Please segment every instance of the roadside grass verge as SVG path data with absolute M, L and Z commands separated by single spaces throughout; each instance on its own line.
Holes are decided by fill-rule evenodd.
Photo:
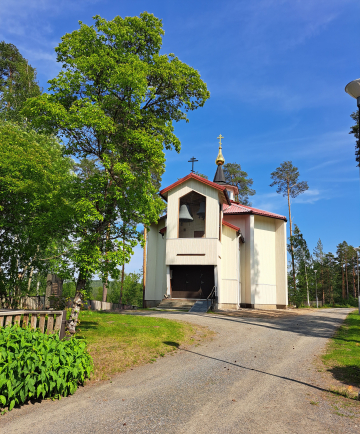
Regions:
M 323 362 L 329 372 L 331 372 L 335 379 L 349 386 L 350 392 L 352 387 L 360 387 L 360 315 L 355 311 L 348 315 L 343 324 L 335 334 L 326 348 L 326 352 L 322 357 Z
M 94 373 L 90 381 L 106 380 L 117 374 L 123 372 L 135 366 L 153 362 L 158 358 L 174 351 L 180 346 L 190 345 L 198 342 L 214 333 L 206 328 L 193 325 L 188 323 L 165 319 L 129 314 L 117 314 L 104 312 L 82 311 L 80 315 L 80 324 L 78 329 L 77 336 L 86 338 L 88 345 L 88 351 L 94 360 Z

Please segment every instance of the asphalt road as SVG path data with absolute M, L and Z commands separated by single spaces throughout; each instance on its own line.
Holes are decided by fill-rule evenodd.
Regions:
M 56 401 L 48 401 L 26 405 L 7 414 L 0 419 L 0 432 L 5 434 L 22 433 L 190 433 L 360 433 L 360 420 L 339 415 L 325 397 L 324 386 L 314 364 L 314 356 L 320 354 L 329 338 L 351 309 L 327 309 L 300 315 L 292 314 L 275 317 L 248 315 L 236 317 L 174 313 L 151 313 L 159 316 L 187 321 L 206 326 L 217 332 L 213 340 L 186 350 L 179 350 L 176 354 L 159 359 L 156 363 L 140 367 L 120 375 L 112 381 L 81 389 L 73 396 Z

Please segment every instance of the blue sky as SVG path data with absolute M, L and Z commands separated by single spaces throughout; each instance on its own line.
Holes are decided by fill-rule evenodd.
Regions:
M 356 102 L 343 91 L 349 81 L 360 77 L 359 34 L 360 1 L 356 0 L 273 0 L 173 1 L 57 0 L 2 0 L 0 10 L 0 40 L 13 43 L 37 70 L 40 83 L 45 90 L 48 81 L 59 72 L 54 50 L 62 35 L 78 28 L 79 20 L 91 25 L 93 16 L 98 14 L 107 19 L 117 16 L 133 16 L 147 10 L 162 19 L 165 32 L 162 52 L 173 52 L 183 61 L 197 69 L 208 86 L 211 96 L 204 107 L 189 115 L 190 123 L 176 124 L 175 131 L 182 143 L 181 153 L 167 152 L 167 168 L 163 178 L 164 187 L 190 172 L 189 158 L 194 155 L 199 161 L 195 168 L 212 179 L 216 170 L 217 138 L 220 132 L 224 137 L 222 150 L 227 162 L 239 162 L 254 180 L 255 195 L 252 200 L 253 206 L 288 216 L 286 199 L 276 193 L 270 186 L 270 173 L 285 160 L 291 160 L 299 169 L 302 180 L 308 181 L 309 191 L 292 202 L 293 221 L 298 224 L 312 250 L 320 237 L 327 251 L 335 251 L 337 244 L 344 240 L 353 245 L 360 245 L 360 194 L 359 171 L 355 164 L 353 136 L 348 134 L 352 121 L 349 114 L 356 110 Z M 127 271 L 141 268 L 141 252 L 138 247 Z

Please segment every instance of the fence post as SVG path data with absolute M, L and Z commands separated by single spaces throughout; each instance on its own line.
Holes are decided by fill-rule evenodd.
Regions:
M 61 340 L 65 337 L 66 323 L 66 316 L 67 312 L 68 311 L 64 310 L 62 316 L 62 320 L 61 324 L 60 333 L 59 339 Z

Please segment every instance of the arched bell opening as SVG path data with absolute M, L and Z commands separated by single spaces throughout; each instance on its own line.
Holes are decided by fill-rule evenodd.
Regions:
M 179 209 L 179 238 L 205 238 L 206 207 L 206 197 L 194 191 L 193 191 L 180 198 Z

